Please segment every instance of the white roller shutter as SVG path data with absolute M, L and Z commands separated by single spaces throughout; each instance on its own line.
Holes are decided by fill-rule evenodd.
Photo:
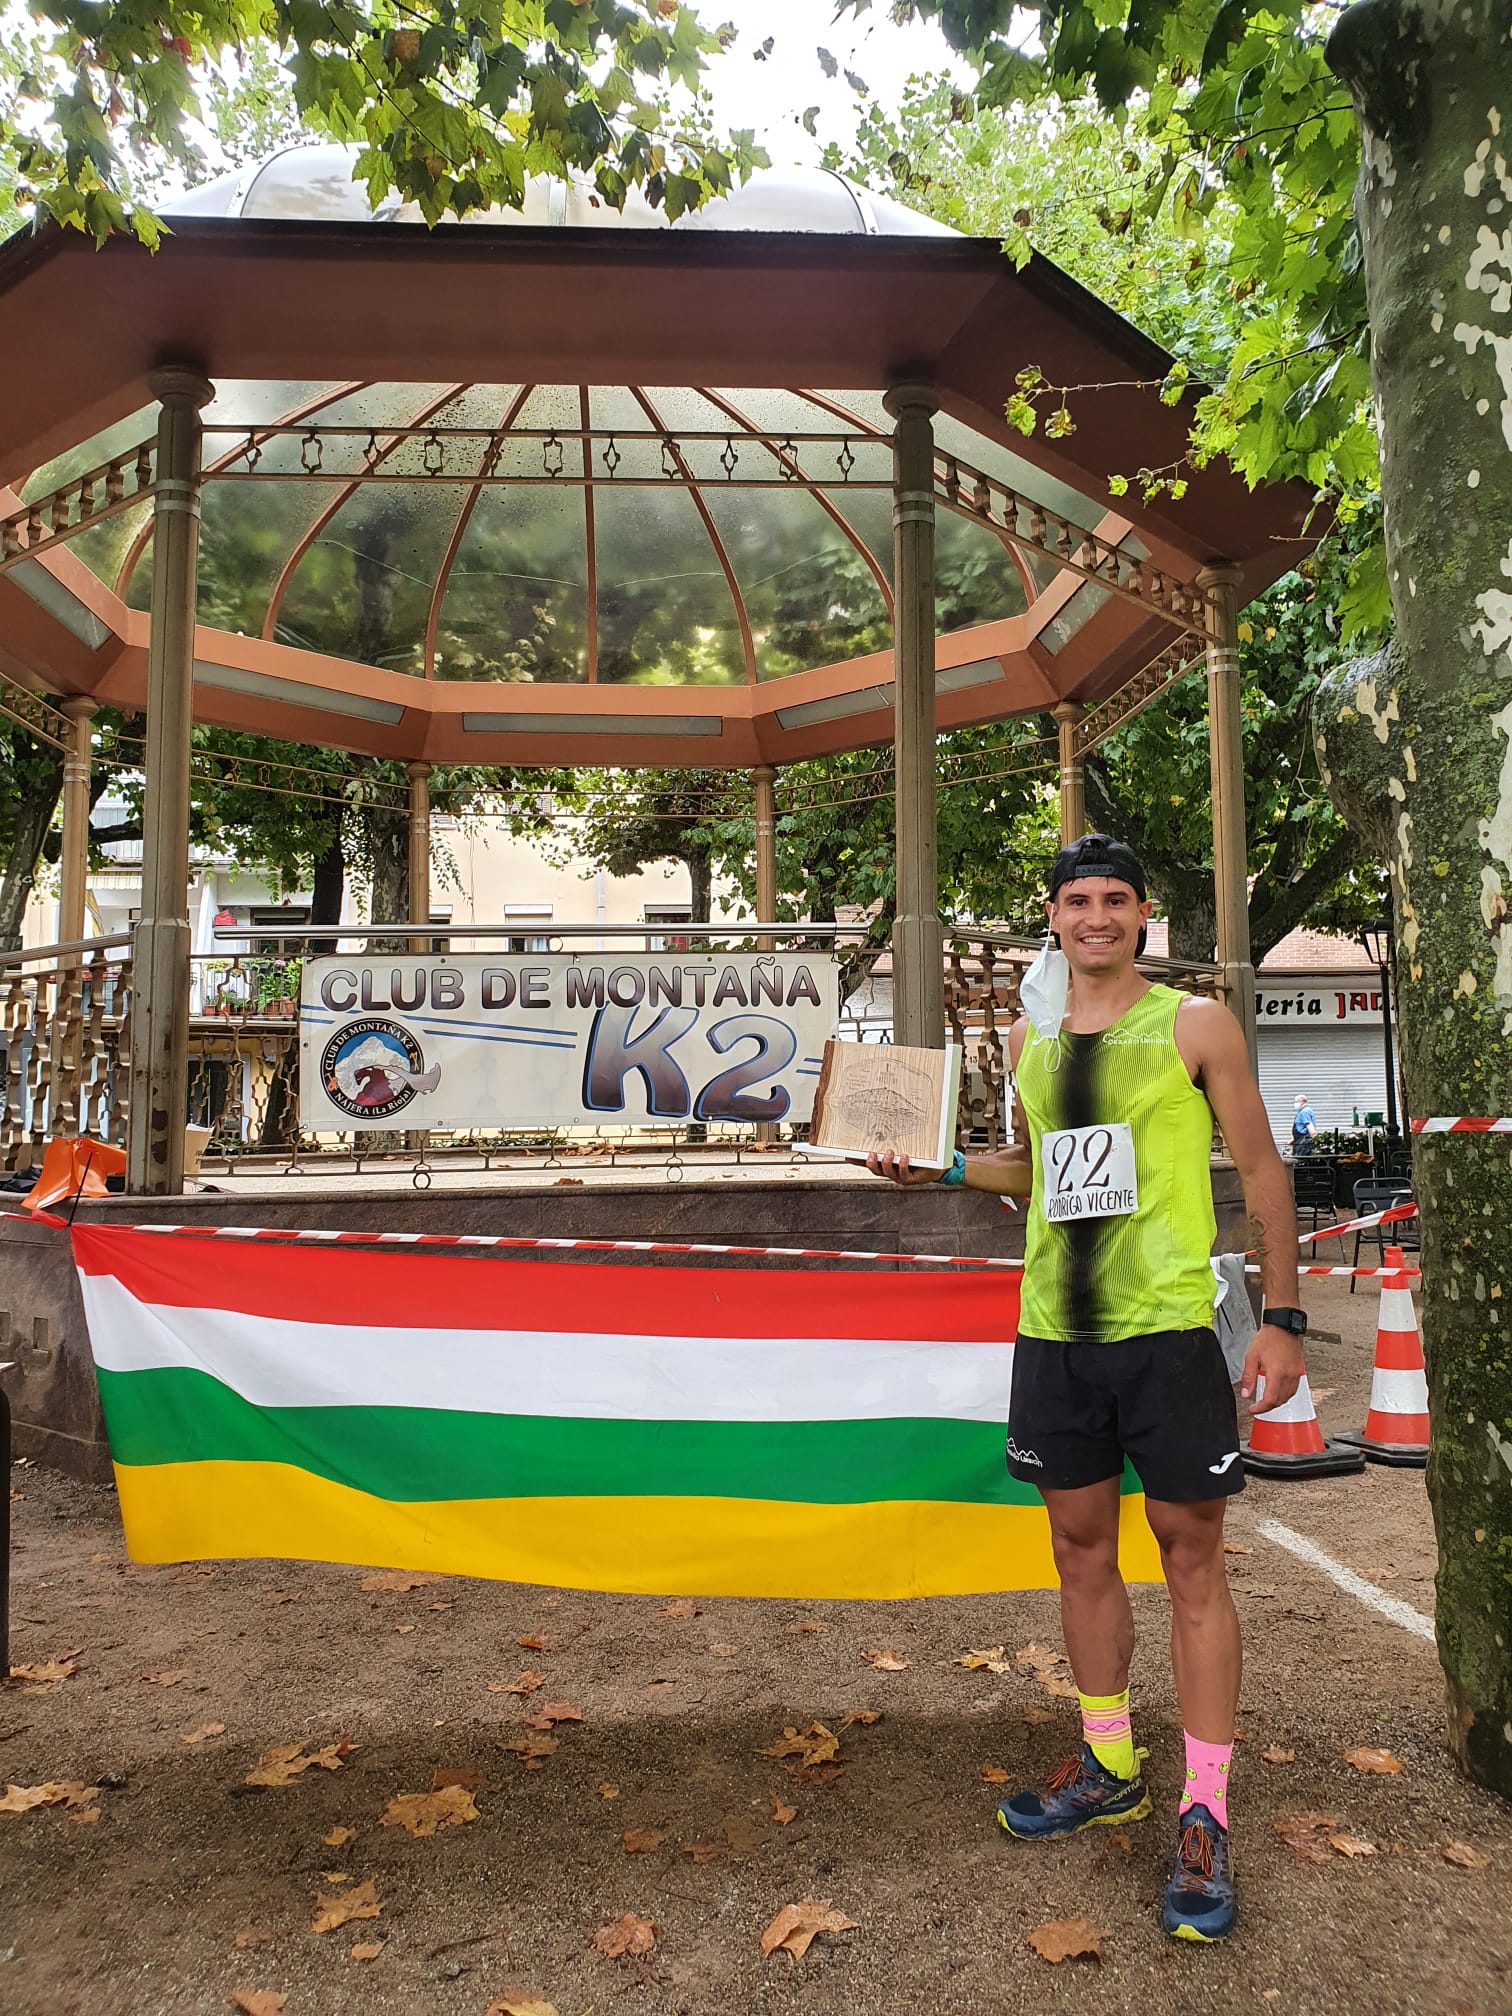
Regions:
M 1381 1027 L 1369 1024 L 1333 1026 L 1261 1026 L 1258 1039 L 1259 1084 L 1277 1145 L 1289 1146 L 1296 1093 L 1306 1094 L 1321 1131 L 1351 1127 L 1356 1109 L 1362 1121 L 1367 1111 L 1385 1111 L 1385 1067 Z

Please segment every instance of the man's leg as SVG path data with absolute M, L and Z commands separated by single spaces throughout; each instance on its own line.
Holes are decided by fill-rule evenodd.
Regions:
M 1227 1846 L 1229 1776 L 1242 1658 L 1239 1624 L 1227 1584 L 1222 1539 L 1225 1499 L 1180 1503 L 1146 1499 L 1147 1516 L 1161 1549 L 1172 1610 L 1172 1658 L 1185 1735 L 1185 1772 L 1176 1860 L 1166 1894 L 1163 1924 L 1176 1937 L 1206 1942 L 1225 1936 L 1235 1921 L 1235 1899 Z
M 1069 1660 L 1079 1691 L 1092 1696 L 1115 1696 L 1127 1688 L 1134 1641 L 1132 1609 L 1118 1563 L 1120 1479 L 1116 1476 L 1077 1490 L 1042 1490 L 1049 1517 L 1055 1562 L 1059 1577 L 1062 1627 Z
M 1134 1638 L 1132 1612 L 1118 1562 L 1120 1479 L 1116 1476 L 1086 1487 L 1041 1490 L 1049 1515 L 1055 1561 L 1060 1579 L 1062 1628 L 1081 1706 L 1083 1749 L 1050 1777 L 1042 1793 L 1015 1793 L 999 1807 L 1000 1825 L 1020 1838 L 1042 1838 L 1100 1824 L 1133 1821 L 1146 1817 L 1151 1810 L 1129 1724 L 1128 1678 Z
M 1231 1744 L 1240 1686 L 1242 1653 L 1239 1623 L 1228 1585 L 1223 1552 L 1223 1523 L 1227 1499 L 1180 1504 L 1146 1499 L 1146 1514 L 1161 1550 L 1172 1611 L 1172 1660 L 1184 1730 L 1205 1744 Z

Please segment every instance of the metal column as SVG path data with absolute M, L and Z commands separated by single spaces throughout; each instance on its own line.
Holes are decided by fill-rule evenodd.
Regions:
M 182 1192 L 187 1086 L 191 932 L 188 914 L 188 854 L 193 671 L 202 435 L 199 409 L 213 397 L 213 387 L 197 371 L 168 366 L 152 373 L 148 388 L 159 401 L 148 673 L 141 912 L 134 936 L 127 1157 L 127 1188 L 136 1195 L 176 1195 Z
M 408 915 L 416 923 L 429 923 L 431 914 L 431 893 L 430 884 L 431 850 L 429 784 L 431 765 L 424 761 L 411 761 L 407 766 L 409 789 L 408 856 Z M 429 937 L 411 938 L 409 948 L 412 953 L 425 954 L 432 948 Z
M 1225 1001 L 1244 1028 L 1253 1073 L 1257 1073 L 1257 1033 L 1255 1013 L 1255 974 L 1250 952 L 1245 787 L 1237 626 L 1238 568 L 1215 562 L 1196 576 L 1205 604 L 1217 958 Z
M 932 417 L 938 403 L 931 388 L 903 384 L 886 394 L 885 407 L 894 420 L 894 490 L 896 886 L 893 938 L 893 1039 L 898 1043 L 940 1048 L 945 1043 L 943 937 L 938 908 L 935 712 L 935 563 Z
M 69 742 L 65 753 L 63 770 L 58 941 L 64 944 L 82 939 L 86 934 L 90 773 L 92 740 L 91 725 L 98 708 L 93 700 L 74 696 L 64 701 L 61 707 L 70 724 Z
M 1087 710 L 1077 701 L 1062 701 L 1051 710 L 1057 725 L 1059 742 L 1060 813 L 1060 843 L 1063 848 L 1081 837 L 1087 829 L 1083 759 L 1076 746 L 1076 732 Z

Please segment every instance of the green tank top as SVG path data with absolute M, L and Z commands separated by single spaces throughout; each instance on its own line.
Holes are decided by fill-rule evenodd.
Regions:
M 1182 994 L 1155 984 L 1108 1029 L 1088 1036 L 1064 1032 L 1047 1042 L 1030 1027 L 1017 1069 L 1017 1093 L 1030 1129 L 1034 1188 L 1028 1209 L 1020 1329 L 1025 1335 L 1061 1342 L 1109 1342 L 1166 1330 L 1204 1327 L 1211 1324 L 1216 1290 L 1209 1258 L 1216 1233 L 1210 1171 L 1213 1118 L 1207 1100 L 1193 1083 L 1173 1038 Z

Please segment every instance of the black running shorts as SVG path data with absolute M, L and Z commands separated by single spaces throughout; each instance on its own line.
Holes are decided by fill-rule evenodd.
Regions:
M 1244 1484 L 1234 1389 L 1212 1328 L 1163 1331 L 1108 1343 L 1065 1343 L 1020 1336 L 1015 1346 L 1007 1443 L 1008 1468 L 1015 1478 L 1044 1490 L 1078 1489 L 1121 1475 L 1127 1456 L 1151 1499 L 1190 1503 L 1236 1494 Z

